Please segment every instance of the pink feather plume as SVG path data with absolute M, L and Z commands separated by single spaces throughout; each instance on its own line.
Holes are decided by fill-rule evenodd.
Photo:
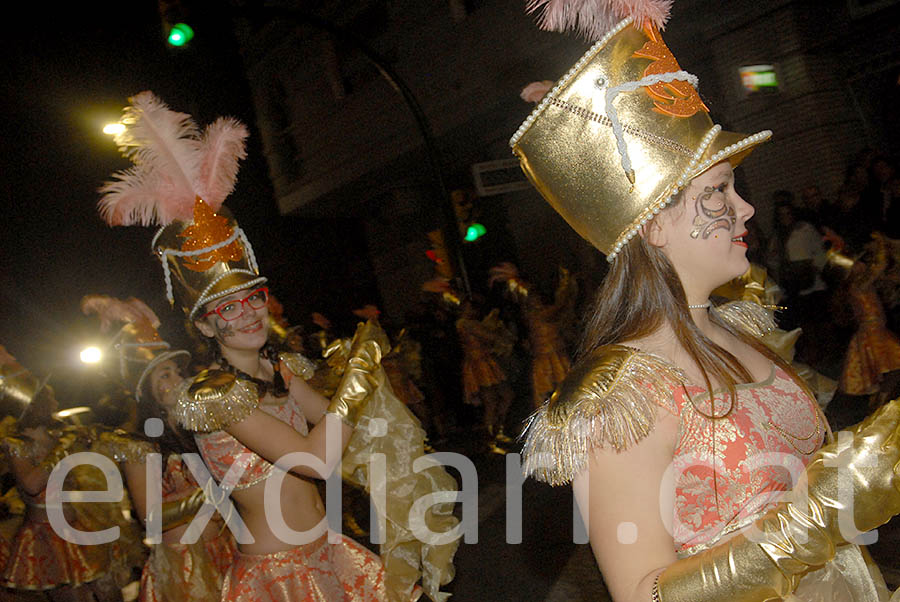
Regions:
M 530 13 L 540 12 L 538 23 L 541 28 L 550 31 L 573 31 L 591 41 L 595 41 L 601 38 L 621 20 L 630 16 L 634 18 L 634 22 L 640 27 L 648 23 L 662 30 L 668 19 L 673 0 L 528 0 L 526 10 Z
M 131 297 L 125 302 L 135 310 L 140 318 L 148 323 L 155 329 L 159 328 L 161 321 L 152 309 L 139 299 L 134 297 Z
M 133 298 L 125 301 L 105 295 L 86 295 L 81 302 L 81 310 L 85 315 L 97 314 L 101 322 L 101 331 L 108 332 L 111 325 L 115 322 L 122 322 L 145 326 L 149 325 L 154 330 L 160 325 L 160 321 L 154 312 L 140 300 Z
M 190 115 L 173 111 L 149 90 L 132 97 L 130 106 L 125 109 L 121 123 L 127 127 L 115 140 L 121 152 L 135 163 L 133 167 L 113 174 L 114 180 L 105 184 L 100 190 L 103 195 L 99 203 L 100 215 L 111 225 L 165 225 L 175 220 L 191 221 L 196 197 L 204 198 L 215 211 L 234 188 L 239 160 L 245 157 L 244 140 L 248 134 L 246 128 L 234 119 L 220 119 L 208 127 L 203 137 Z
M 239 161 L 246 157 L 245 140 L 248 135 L 247 128 L 235 119 L 222 117 L 207 127 L 202 140 L 203 159 L 200 165 L 199 180 L 200 196 L 216 211 L 234 188 L 239 168 Z
M 549 80 L 545 80 L 541 81 L 533 82 L 524 87 L 519 95 L 525 102 L 538 103 L 546 95 L 553 86 L 553 82 Z

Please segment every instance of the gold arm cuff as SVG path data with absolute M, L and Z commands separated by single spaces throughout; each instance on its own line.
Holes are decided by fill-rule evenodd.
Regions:
M 79 441 L 79 436 L 77 432 L 69 430 L 61 433 L 58 438 L 56 446 L 53 449 L 42 461 L 40 467 L 50 473 L 58 462 L 71 453 L 71 448 Z
M 760 546 L 739 535 L 723 544 L 672 564 L 658 576 L 655 588 L 658 601 L 663 602 L 720 602 L 724 600 L 731 602 L 760 602 L 768 600 L 779 600 L 794 588 Z

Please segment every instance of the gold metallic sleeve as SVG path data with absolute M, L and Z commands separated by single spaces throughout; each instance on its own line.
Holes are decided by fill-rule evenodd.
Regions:
M 832 559 L 837 549 L 854 536 L 853 530 L 868 531 L 881 525 L 900 512 L 900 444 L 900 399 L 891 402 L 834 442 L 822 448 L 813 458 L 798 485 L 775 507 L 754 523 L 755 528 L 715 547 L 672 564 L 660 574 L 654 594 L 661 602 L 710 602 L 724 600 L 735 602 L 754 602 L 781 598 L 793 591 L 803 573 Z
M 157 451 L 154 445 L 121 429 L 109 430 L 92 425 L 95 431 L 93 436 L 90 451 L 104 455 L 118 463 L 142 463 L 148 455 Z
M 377 386 L 377 370 L 383 356 L 391 350 L 387 336 L 377 323 L 369 321 L 358 327 L 351 346 L 350 355 L 342 378 L 326 411 L 336 415 L 350 426 L 355 426 L 358 421 L 360 412 Z
M 774 331 L 776 327 L 773 312 L 763 306 L 751 301 L 732 301 L 715 307 L 712 312 L 715 316 L 732 327 L 742 331 L 756 338 L 761 338 Z
M 41 462 L 41 467 L 48 472 L 52 471 L 56 464 L 72 452 L 75 445 L 80 442 L 79 433 L 73 429 L 67 429 L 59 433 L 56 445 Z

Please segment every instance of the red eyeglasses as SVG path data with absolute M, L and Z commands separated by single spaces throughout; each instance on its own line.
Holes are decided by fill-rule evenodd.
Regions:
M 213 310 L 201 315 L 200 320 L 214 313 L 226 321 L 231 321 L 236 319 L 243 315 L 245 302 L 251 309 L 260 309 L 266 306 L 269 296 L 267 287 L 261 287 L 253 291 L 247 296 L 241 299 L 235 299 L 222 303 Z

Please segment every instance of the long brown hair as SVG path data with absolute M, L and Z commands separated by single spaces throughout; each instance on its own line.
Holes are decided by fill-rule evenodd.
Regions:
M 739 382 L 752 382 L 752 377 L 744 365 L 732 354 L 704 335 L 691 318 L 685 293 L 680 278 L 668 258 L 660 249 L 649 244 L 640 236 L 635 236 L 625 245 L 612 263 L 609 271 L 599 289 L 585 327 L 578 355 L 579 359 L 588 355 L 600 346 L 634 340 L 654 333 L 666 323 L 670 325 L 678 341 L 698 366 L 712 399 L 712 379 L 727 387 L 731 401 L 735 399 L 735 385 Z M 739 336 L 746 341 L 749 337 Z

